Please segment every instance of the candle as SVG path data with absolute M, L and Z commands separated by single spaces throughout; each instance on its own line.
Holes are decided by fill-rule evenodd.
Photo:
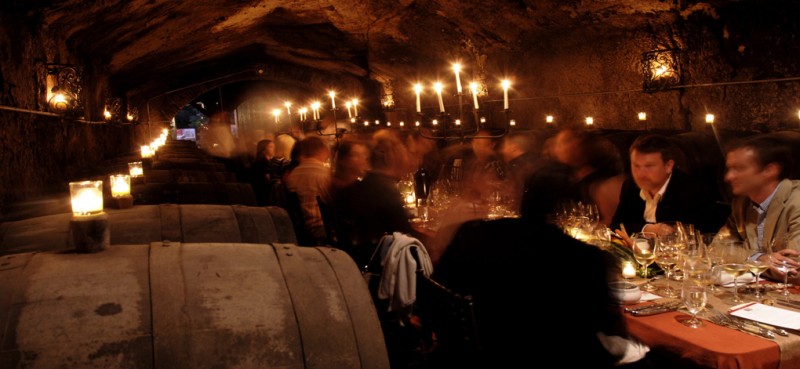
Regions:
M 461 120 L 457 119 L 456 121 L 455 119 L 455 124 L 456 126 L 460 126 L 461 124 Z
M 130 176 L 126 174 L 121 174 L 117 175 L 110 175 L 111 191 L 112 197 L 120 197 L 130 195 Z
M 510 86 L 510 81 L 508 80 L 503 80 L 501 84 L 504 92 L 504 109 L 507 110 L 509 109 L 508 95 L 508 91 Z
M 369 126 L 369 121 L 364 120 L 366 121 L 364 121 L 364 126 Z
M 141 157 L 144 158 L 150 158 L 153 156 L 153 152 L 150 146 L 148 145 L 144 145 L 142 146 L 141 147 Z
M 335 100 L 335 92 L 333 91 L 329 91 L 329 95 L 331 99 L 332 107 L 332 109 L 336 109 Z
M 415 205 L 416 203 L 415 194 L 412 192 L 408 192 L 405 197 L 405 201 L 406 205 Z
M 421 113 L 420 94 L 422 90 L 422 85 L 418 83 L 419 84 L 415 84 L 414 89 L 416 93 L 416 109 L 417 113 Z
M 460 79 L 460 69 L 461 67 L 459 63 L 455 63 L 454 65 L 453 63 L 453 69 L 455 73 L 456 83 L 457 89 L 457 93 L 460 94 L 462 93 L 462 87 Z
M 436 126 L 437 124 L 438 126 L 438 120 L 434 119 L 433 121 L 432 119 L 432 125 Z
M 400 127 L 403 127 L 404 125 L 404 121 L 400 121 L 399 124 Z
M 442 98 L 442 91 L 443 87 L 441 83 L 437 82 L 433 86 L 438 98 L 439 108 L 440 106 L 440 112 L 444 114 L 445 110 Z
M 292 103 L 287 101 L 287 102 L 284 103 L 284 105 L 287 111 L 287 115 L 290 116 L 291 116 L 291 110 L 290 110 Z
M 632 278 L 636 276 L 636 271 L 633 265 L 630 261 L 626 261 L 628 262 L 625 262 L 622 270 L 622 276 L 625 278 Z
M 347 101 L 345 105 L 346 105 L 347 110 L 348 114 L 348 118 L 352 118 L 352 111 L 351 106 L 352 106 L 350 101 Z
M 316 102 L 313 102 L 311 106 L 312 108 L 312 113 L 314 121 L 319 119 L 319 109 L 321 105 L 320 103 L 315 101 Z
M 711 124 L 713 124 L 715 120 L 715 116 L 712 114 L 706 114 L 705 119 L 706 123 Z
M 275 122 L 276 124 L 279 123 L 279 117 L 281 113 L 281 110 L 279 109 L 274 109 L 272 112 L 275 118 Z
M 486 123 L 486 119 L 485 117 L 481 117 L 480 119 L 480 123 Z
M 593 123 L 593 117 L 586 117 L 585 121 L 586 125 L 593 125 L 594 121 Z
M 473 97 L 474 107 L 477 111 L 479 109 L 479 105 L 477 96 L 478 92 L 478 84 L 475 82 L 471 82 L 470 85 L 470 89 L 472 93 Z
M 516 125 L 516 121 L 513 119 L 509 121 L 510 126 L 514 126 Z
M 130 176 L 134 178 L 143 176 L 143 171 L 142 162 L 140 161 L 138 162 L 132 162 L 128 164 Z
M 640 121 L 644 121 L 648 118 L 647 117 L 645 112 L 639 112 L 638 114 L 638 118 Z
M 415 126 L 418 127 L 420 126 L 420 122 L 419 121 L 415 121 Z
M 69 182 L 73 215 L 78 216 L 89 215 L 99 213 L 103 211 L 102 181 L 85 181 L 81 182 Z
M 302 121 L 306 119 L 306 116 L 307 108 L 303 107 L 304 108 L 300 108 L 298 111 L 300 118 L 301 122 Z
M 353 107 L 354 111 L 354 114 L 357 118 L 358 116 L 358 104 L 359 100 L 357 99 L 353 99 L 352 102 Z
M 551 115 L 547 115 L 546 118 L 546 122 L 549 123 L 553 123 L 554 121 L 554 117 Z

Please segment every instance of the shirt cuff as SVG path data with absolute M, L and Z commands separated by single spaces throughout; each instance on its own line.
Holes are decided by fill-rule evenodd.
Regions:
M 761 252 L 757 252 L 748 257 L 748 260 L 752 261 L 756 261 L 759 258 L 765 254 L 766 253 Z

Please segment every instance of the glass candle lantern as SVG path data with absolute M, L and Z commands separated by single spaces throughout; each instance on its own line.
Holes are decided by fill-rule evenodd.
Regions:
M 110 181 L 111 191 L 112 197 L 116 198 L 130 195 L 130 176 L 127 174 L 119 174 L 117 175 L 110 175 Z
M 102 191 L 103 181 L 84 181 L 80 182 L 69 182 L 73 215 L 77 216 L 81 216 L 97 214 L 103 212 L 103 195 Z
M 135 178 L 143 176 L 143 169 L 142 162 L 140 161 L 138 162 L 132 162 L 128 164 L 130 177 Z
M 149 145 L 145 145 L 141 146 L 141 157 L 144 158 L 152 158 L 154 153 L 152 149 Z

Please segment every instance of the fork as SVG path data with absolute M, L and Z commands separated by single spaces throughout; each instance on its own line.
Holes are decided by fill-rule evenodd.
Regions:
M 714 309 L 709 309 L 707 310 L 713 314 L 708 318 L 712 323 L 759 336 L 769 339 L 774 339 L 775 337 L 773 332 L 760 327 L 757 329 L 746 325 L 729 317 Z

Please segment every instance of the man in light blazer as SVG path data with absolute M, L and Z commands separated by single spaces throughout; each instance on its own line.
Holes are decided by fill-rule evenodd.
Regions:
M 787 143 L 778 137 L 767 135 L 759 135 L 737 143 L 727 150 L 725 181 L 730 184 L 733 194 L 738 196 L 732 203 L 732 212 L 721 232 L 745 241 L 751 251 L 750 259 L 759 259 L 766 260 L 768 250 L 779 251 L 772 257 L 777 260 L 787 260 L 797 268 L 800 264 L 794 258 L 798 257 L 800 245 L 800 181 L 786 178 L 792 165 L 792 153 Z M 769 277 L 783 281 L 783 274 L 774 267 L 767 273 Z M 790 271 L 790 276 L 797 276 L 797 271 Z

